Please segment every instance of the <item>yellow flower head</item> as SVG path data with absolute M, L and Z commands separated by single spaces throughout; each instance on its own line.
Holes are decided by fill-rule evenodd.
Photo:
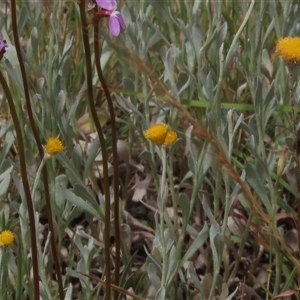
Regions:
M 162 145 L 164 142 L 169 128 L 168 125 L 164 124 L 153 124 L 149 129 L 145 131 L 144 136 L 152 142 L 157 145 Z
M 150 127 L 144 134 L 144 136 L 155 144 L 158 145 L 162 145 L 165 147 L 167 147 L 171 145 L 176 141 L 177 137 L 177 133 L 174 131 L 170 131 L 168 125 L 164 124 L 155 124 Z
M 0 247 L 5 246 L 7 246 L 14 242 L 15 237 L 12 231 L 8 230 L 6 230 L 0 233 Z
M 176 141 L 177 137 L 177 133 L 174 131 L 168 131 L 164 142 L 163 145 L 163 146 L 167 147 L 170 146 Z
M 277 42 L 275 54 L 279 56 L 283 56 L 281 57 L 287 62 L 298 64 L 300 63 L 300 37 L 286 37 L 284 38 L 280 38 Z
M 45 148 L 45 152 L 49 157 L 56 154 L 63 152 L 65 148 L 61 141 L 58 138 L 54 137 L 50 137 L 49 139 L 48 137 L 47 143 Z

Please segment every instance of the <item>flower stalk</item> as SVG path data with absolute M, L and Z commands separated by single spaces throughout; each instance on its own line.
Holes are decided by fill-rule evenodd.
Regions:
M 120 272 L 121 242 L 120 231 L 119 194 L 119 168 L 118 163 L 117 140 L 117 130 L 115 112 L 113 102 L 102 71 L 100 60 L 101 54 L 101 49 L 99 46 L 99 28 L 96 23 L 94 27 L 94 32 L 95 62 L 98 75 L 100 81 L 106 97 L 108 105 L 110 116 L 111 123 L 112 143 L 113 164 L 114 176 L 113 184 L 114 194 L 114 218 L 115 240 L 115 279 L 114 284 L 119 287 L 120 279 Z M 117 300 L 118 298 L 119 291 L 115 289 L 114 292 L 114 299 Z
M 11 3 L 12 25 L 15 44 L 18 59 L 23 82 L 24 92 L 25 99 L 29 122 L 36 142 L 41 162 L 44 156 L 44 151 L 40 140 L 38 131 L 34 120 L 32 108 L 30 99 L 28 83 L 27 78 L 25 67 L 22 55 L 21 47 L 18 34 L 17 18 L 16 9 L 16 1 L 12 0 Z M 49 226 L 49 230 L 53 233 L 50 238 L 52 255 L 57 278 L 59 294 L 59 299 L 63 300 L 64 298 L 63 286 L 62 277 L 56 244 L 56 240 L 53 222 L 53 218 L 51 206 L 51 202 L 49 189 L 48 182 L 48 175 L 46 165 L 45 165 L 42 170 L 43 181 L 44 185 L 44 192 L 46 204 L 47 217 Z M 39 300 L 38 273 L 34 273 L 36 277 L 35 286 L 35 296 Z M 35 246 L 37 244 L 34 242 Z
M 167 271 L 167 260 L 166 245 L 164 235 L 164 219 L 165 207 L 167 195 L 166 179 L 167 161 L 166 148 L 162 147 L 161 150 L 162 158 L 161 156 L 162 162 L 162 171 L 158 201 L 158 205 L 160 218 L 160 222 L 159 226 L 160 230 L 160 234 L 162 257 L 162 269 L 161 288 L 165 288 L 166 290 L 166 283 L 167 277 L 166 279 Z
M 22 133 L 18 116 L 14 104 L 13 99 L 8 86 L 4 77 L 0 70 L 0 82 L 2 86 L 5 93 L 13 120 L 16 133 L 16 136 L 20 161 L 20 169 L 21 175 L 29 217 L 29 223 L 31 244 L 32 260 L 33 276 L 34 296 L 34 300 L 39 300 L 40 296 L 39 285 L 38 254 L 37 249 L 37 239 L 36 232 L 34 211 L 32 199 L 27 175 L 26 164 L 25 151 Z
M 147 130 L 144 133 L 145 138 L 149 140 L 156 145 L 161 147 L 162 175 L 161 174 L 160 188 L 157 201 L 159 214 L 159 233 L 161 248 L 162 265 L 161 290 L 168 290 L 167 275 L 167 250 L 166 243 L 164 235 L 165 229 L 164 230 L 166 206 L 166 201 L 168 194 L 168 187 L 166 183 L 167 167 L 167 160 L 166 147 L 170 146 L 176 141 L 177 137 L 177 132 L 169 130 L 169 125 L 163 124 L 154 124 Z
M 47 141 L 47 143 L 45 149 L 45 156 L 44 156 L 38 169 L 36 175 L 32 191 L 32 198 L 34 202 L 37 186 L 40 180 L 41 173 L 47 160 L 48 159 L 54 155 L 63 152 L 65 148 L 61 141 L 57 138 L 53 137 L 50 137 Z
M 289 73 L 289 93 L 291 109 L 291 113 L 293 129 L 294 140 L 296 168 L 295 175 L 298 183 L 300 179 L 299 171 L 300 167 L 299 146 L 297 130 L 297 122 L 294 108 L 295 104 L 294 87 L 293 74 L 295 66 L 300 64 L 300 37 L 283 37 L 278 40 L 276 47 L 275 55 L 281 56 L 283 58 L 287 65 Z M 300 199 L 299 190 L 295 190 L 298 205 L 297 206 L 297 210 L 298 242 L 300 248 Z M 300 274 L 298 271 L 298 281 L 300 284 Z M 277 280 L 277 286 L 279 286 L 279 277 Z M 280 274 L 277 271 L 276 274 Z
M 105 256 L 105 274 L 106 292 L 105 299 L 111 299 L 111 271 L 110 248 L 110 192 L 109 187 L 108 164 L 108 157 L 105 142 L 104 136 L 101 125 L 98 118 L 93 95 L 92 69 L 91 54 L 89 42 L 89 36 L 85 11 L 85 0 L 81 0 L 77 3 L 79 3 L 80 15 L 82 26 L 82 35 L 86 62 L 87 80 L 87 87 L 88 99 L 90 110 L 96 129 L 99 138 L 101 149 L 103 161 L 103 185 L 105 200 L 105 225 L 104 240 L 105 250 L 104 248 Z

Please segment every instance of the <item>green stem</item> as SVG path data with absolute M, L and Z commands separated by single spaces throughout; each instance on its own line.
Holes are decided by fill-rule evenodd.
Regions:
M 174 229 L 175 235 L 177 238 L 179 233 L 178 222 L 178 192 L 177 194 L 174 187 L 173 164 L 173 155 L 169 155 L 169 158 L 170 162 L 167 168 L 168 175 L 169 181 L 170 190 L 172 198 L 173 207 L 174 213 Z
M 45 156 L 42 160 L 40 165 L 37 171 L 34 183 L 32 190 L 32 193 L 31 193 L 33 201 L 35 200 L 35 193 L 37 188 L 38 182 L 39 184 L 41 172 L 45 164 L 46 159 Z
M 166 148 L 162 146 L 161 150 L 162 156 L 162 172 L 160 186 L 159 196 L 158 201 L 158 205 L 160 217 L 160 222 L 159 226 L 160 230 L 160 234 L 162 253 L 162 273 L 161 286 L 166 288 L 167 262 L 166 245 L 164 237 L 164 215 L 165 209 L 166 189 L 166 169 L 167 165 Z
M 91 59 L 91 54 L 89 42 L 89 37 L 87 25 L 86 14 L 86 9 L 85 0 L 81 0 L 77 3 L 79 3 L 80 13 L 82 28 L 82 35 L 85 53 L 86 64 L 87 80 L 87 87 L 88 99 L 90 110 L 98 135 L 101 147 L 103 166 L 103 185 L 105 200 L 105 228 L 104 232 L 105 258 L 106 292 L 105 299 L 110 300 L 111 298 L 111 271 L 110 248 L 110 193 L 109 186 L 108 163 L 108 158 L 106 146 L 102 128 L 99 121 L 94 101 L 93 92 L 92 74 L 93 74 Z
M 96 69 L 106 97 L 108 105 L 110 116 L 112 135 L 112 142 L 113 164 L 114 174 L 113 178 L 114 198 L 114 218 L 115 240 L 115 280 L 114 284 L 119 287 L 120 279 L 120 248 L 121 244 L 120 235 L 120 230 L 119 199 L 119 168 L 118 164 L 117 141 L 117 130 L 115 112 L 113 102 L 102 71 L 100 60 L 101 50 L 99 46 L 99 27 L 97 23 L 94 27 L 94 41 L 95 57 Z M 114 292 L 114 299 L 117 300 L 118 299 L 119 291 L 115 289 Z M 127 189 L 127 185 L 125 188 Z
M 40 158 L 42 160 L 44 156 L 44 151 L 41 143 L 36 125 L 34 119 L 31 104 L 27 79 L 25 67 L 22 55 L 21 47 L 19 39 L 18 32 L 16 10 L 16 0 L 11 0 L 12 25 L 14 38 L 16 50 L 19 62 L 23 82 L 25 99 L 29 122 L 37 145 Z M 51 240 L 51 249 L 57 278 L 59 293 L 60 300 L 64 300 L 63 286 L 62 277 L 58 255 L 56 245 L 53 221 L 49 188 L 48 183 L 48 175 L 46 166 L 45 165 L 42 171 L 44 186 L 46 204 L 46 208 L 49 227 L 49 229 L 52 233 L 50 238 Z
M 25 195 L 27 206 L 29 218 L 29 223 L 31 243 L 32 261 L 33 274 L 34 296 L 34 300 L 39 300 L 39 272 L 38 267 L 37 246 L 37 242 L 35 225 L 35 221 L 33 205 L 27 176 L 26 163 L 25 152 L 22 133 L 17 113 L 14 104 L 13 99 L 8 86 L 3 75 L 0 70 L 0 81 L 8 101 L 9 106 L 13 121 L 15 127 L 18 150 L 20 161 L 20 169 Z
M 22 243 L 18 242 L 18 246 L 17 263 L 18 269 L 16 286 L 16 290 L 15 299 L 22 299 L 23 283 L 23 247 Z
M 182 249 L 184 244 L 185 236 L 188 224 L 188 221 L 192 215 L 199 190 L 203 181 L 203 173 L 202 171 L 203 161 L 205 158 L 206 151 L 204 151 L 208 148 L 206 143 L 203 147 L 203 151 L 201 153 L 200 157 L 197 157 L 197 164 L 195 164 L 195 172 L 193 176 L 193 180 L 194 184 L 193 186 L 190 204 L 189 210 L 189 214 L 187 218 L 186 222 L 183 222 L 180 232 L 176 248 L 177 248 L 176 253 L 176 255 L 177 259 L 181 259 L 182 255 Z
M 294 64 L 288 64 L 289 74 L 289 89 L 290 97 L 291 113 L 293 126 L 294 144 L 295 150 L 295 154 L 294 154 L 296 162 L 297 168 L 295 168 L 296 172 L 295 171 L 296 177 L 298 183 L 300 179 L 300 175 L 298 170 L 300 169 L 299 148 L 298 136 L 297 131 L 297 123 L 294 106 L 295 107 L 294 86 L 293 76 Z M 299 191 L 295 190 L 296 195 L 297 199 L 297 214 L 298 238 L 299 248 L 300 246 L 300 200 Z M 300 283 L 300 275 L 298 272 L 298 283 Z
M 223 178 L 225 185 L 225 208 L 223 220 L 222 231 L 223 238 L 225 238 L 225 233 L 227 226 L 228 217 L 230 212 L 231 207 L 230 190 L 230 179 L 229 175 L 225 172 L 224 173 Z M 227 114 L 228 134 L 228 160 L 231 161 L 232 152 L 233 146 L 234 131 L 233 118 L 233 109 L 229 110 Z

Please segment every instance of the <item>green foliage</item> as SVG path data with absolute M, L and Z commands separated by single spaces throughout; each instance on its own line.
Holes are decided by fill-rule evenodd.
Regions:
M 274 54 L 277 39 L 283 36 L 299 36 L 299 6 L 292 1 L 120 1 L 119 8 L 127 25 L 119 37 L 114 37 L 108 32 L 106 19 L 97 20 L 89 11 L 85 12 L 89 22 L 95 21 L 101 32 L 101 64 L 106 82 L 113 99 L 117 125 L 116 134 L 126 145 L 118 148 L 119 159 L 111 159 L 110 152 L 113 146 L 111 119 L 106 98 L 96 70 L 95 37 L 92 33 L 93 24 L 88 24 L 89 44 L 92 50 L 92 74 L 87 74 L 85 53 L 81 29 L 87 25 L 82 23 L 77 2 L 59 1 L 19 1 L 17 5 L 17 24 L 29 88 L 30 102 L 39 137 L 44 146 L 49 136 L 59 136 L 66 148 L 65 152 L 46 160 L 55 233 L 49 231 L 45 187 L 38 171 L 41 161 L 25 101 L 26 92 L 14 41 L 10 6 L 1 2 L 0 32 L 9 45 L 0 64 L 11 94 L 22 132 L 25 147 L 26 173 L 33 197 L 39 275 L 40 299 L 59 299 L 51 246 L 51 235 L 55 235 L 59 260 L 63 273 L 64 299 L 100 299 L 108 291 L 103 283 L 93 281 L 78 272 L 96 276 L 105 281 L 107 268 L 105 249 L 110 249 L 110 261 L 115 262 L 115 243 L 105 244 L 104 222 L 109 220 L 111 237 L 118 238 L 114 224 L 114 165 L 118 164 L 120 175 L 119 189 L 121 221 L 121 275 L 119 299 L 125 299 L 125 291 L 133 293 L 144 299 L 231 299 L 240 298 L 271 299 L 286 291 L 296 294 L 300 273 L 298 260 L 299 186 L 297 139 L 299 103 L 299 66 L 290 67 Z M 0 248 L 0 299 L 34 299 L 34 282 L 31 274 L 32 266 L 31 235 L 24 183 L 21 179 L 20 155 L 16 130 L 8 104 L 9 96 L 1 89 L 0 114 L 0 230 L 12 229 L 17 237 L 15 243 L 7 248 Z M 142 133 L 154 123 L 165 123 L 180 136 L 170 148 L 159 147 L 146 140 Z M 88 103 L 89 91 L 94 98 L 105 141 L 105 148 L 98 138 Z M 108 166 L 110 199 L 104 196 L 104 164 Z M 113 284 L 116 273 L 114 262 L 110 271 Z M 89 90 L 87 75 L 92 75 L 93 89 Z M 111 205 L 111 215 L 106 215 L 105 204 Z M 108 160 L 103 154 L 104 148 L 109 151 Z M 38 172 L 36 193 L 33 187 Z

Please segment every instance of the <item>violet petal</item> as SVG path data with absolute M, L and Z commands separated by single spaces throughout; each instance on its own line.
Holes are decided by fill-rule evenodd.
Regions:
M 121 27 L 124 29 L 126 28 L 126 25 L 122 16 L 120 12 L 116 11 L 115 13 L 114 11 L 114 14 L 117 18 Z
M 109 29 L 112 35 L 117 36 L 119 35 L 120 31 L 120 24 L 118 19 L 115 15 L 111 15 L 109 22 Z
M 104 9 L 112 11 L 116 9 L 117 8 L 117 4 L 116 0 L 96 0 L 97 5 Z
M 5 39 L 4 41 L 4 39 L 0 37 L 0 51 L 3 51 L 3 49 L 5 53 L 5 48 L 9 46 L 8 45 L 6 41 Z

